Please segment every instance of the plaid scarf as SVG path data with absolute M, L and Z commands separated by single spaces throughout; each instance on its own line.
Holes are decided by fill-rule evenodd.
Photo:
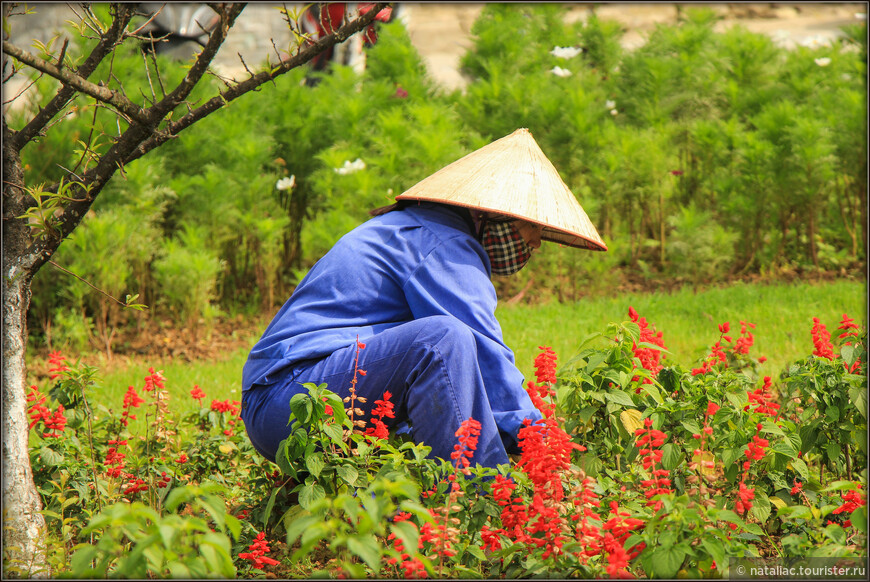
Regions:
M 531 250 L 516 228 L 513 220 L 505 221 L 499 221 L 487 220 L 483 227 L 481 242 L 490 259 L 492 273 L 497 275 L 506 276 L 516 273 L 531 259 Z

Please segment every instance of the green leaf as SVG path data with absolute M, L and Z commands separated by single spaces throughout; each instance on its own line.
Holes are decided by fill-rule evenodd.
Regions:
M 662 578 L 675 578 L 685 558 L 686 552 L 677 546 L 665 549 L 661 548 L 654 548 L 649 559 L 644 561 L 644 569 L 648 571 L 653 577 Z
M 773 452 L 779 453 L 791 459 L 797 458 L 798 451 L 790 440 L 782 440 L 776 443 L 769 449 Z
M 701 428 L 696 420 L 685 420 L 681 422 L 682 426 L 691 434 L 701 434 Z
M 847 480 L 839 480 L 831 483 L 821 491 L 826 492 L 849 490 L 853 490 L 857 488 L 855 482 Z
M 718 564 L 725 564 L 726 560 L 725 553 L 725 549 L 722 542 L 719 539 L 705 537 L 701 539 L 701 545 L 707 552 L 712 559 Z
M 827 537 L 836 544 L 841 545 L 845 545 L 847 541 L 847 537 L 846 533 L 842 527 L 838 525 L 827 525 L 823 530 L 826 537 Z
M 745 393 L 738 393 L 728 392 L 724 395 L 734 407 L 738 410 L 742 411 L 748 403 L 748 398 Z
M 605 393 L 605 398 L 610 401 L 614 403 L 626 406 L 634 407 L 635 405 L 630 395 L 623 391 L 619 390 L 613 390 Z
M 264 511 L 263 520 L 263 530 L 265 531 L 268 527 L 269 520 L 276 500 L 277 494 L 279 490 L 278 488 L 273 488 L 272 492 L 268 500 Z
M 391 529 L 402 541 L 405 548 L 418 548 L 419 531 L 416 525 L 409 521 L 401 521 L 391 523 Z
M 753 500 L 753 505 L 749 512 L 749 515 L 756 518 L 761 524 L 765 523 L 771 512 L 771 505 L 768 496 L 763 492 L 759 491 L 758 487 L 755 488 L 755 496 Z
M 607 353 L 603 352 L 594 352 L 590 357 L 587 364 L 585 369 L 588 374 L 592 374 L 607 358 Z
M 308 456 L 305 460 L 306 467 L 312 476 L 319 477 L 325 465 L 323 454 L 318 452 Z
M 299 393 L 301 394 L 295 394 L 291 399 L 290 406 L 293 417 L 294 417 L 304 424 L 310 422 L 313 411 L 313 403 L 309 395 Z
M 657 404 L 661 404 L 665 401 L 659 390 L 654 384 L 642 384 L 642 391 L 648 394 Z
M 806 464 L 801 458 L 795 458 L 791 460 L 792 469 L 800 475 L 802 481 L 806 481 L 810 479 L 809 469 Z
M 321 520 L 321 518 L 310 513 L 306 510 L 302 509 L 297 509 L 298 515 L 294 516 L 289 523 L 285 520 L 286 532 L 286 540 L 288 545 L 293 545 L 299 536 L 313 524 Z
M 840 455 L 842 451 L 841 446 L 837 443 L 833 442 L 829 442 L 825 447 L 825 453 L 828 460 L 833 463 L 837 463 Z
M 50 467 L 55 467 L 60 466 L 63 462 L 63 455 L 46 446 L 40 449 L 40 458 L 43 464 Z
M 359 476 L 358 470 L 354 466 L 350 465 L 339 465 L 336 470 L 340 478 L 345 481 L 348 485 L 353 486 L 356 482 Z
M 310 478 L 302 488 L 299 493 L 298 501 L 301 506 L 306 509 L 310 509 L 315 502 L 325 498 L 326 494 L 325 490 L 320 484 Z
M 576 414 L 577 418 L 584 424 L 588 423 L 589 419 L 595 414 L 595 412 L 600 408 L 596 406 L 588 406 L 579 410 Z
M 840 353 L 844 363 L 851 367 L 857 359 L 857 352 L 853 346 L 845 345 L 841 347 Z
M 668 470 L 673 470 L 680 465 L 682 458 L 682 454 L 678 446 L 672 443 L 666 443 L 661 447 L 662 455 L 662 466 Z
M 866 420 L 867 414 L 868 392 L 865 386 L 861 386 L 859 387 L 851 387 L 849 390 L 849 394 L 851 402 L 857 409 Z
M 373 535 L 351 537 L 348 538 L 347 545 L 348 549 L 357 556 L 363 559 L 372 570 L 377 572 L 380 568 L 380 564 L 382 553 L 379 545 Z
M 854 527 L 866 535 L 867 533 L 867 505 L 859 507 L 853 511 L 850 518 Z

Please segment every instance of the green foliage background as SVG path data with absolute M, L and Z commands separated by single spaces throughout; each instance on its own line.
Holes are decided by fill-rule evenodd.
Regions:
M 781 49 L 767 37 L 738 27 L 714 33 L 715 14 L 703 8 L 688 10 L 681 25 L 658 26 L 643 47 L 627 53 L 620 44 L 621 27 L 593 16 L 585 22 L 565 23 L 561 5 L 488 4 L 472 28 L 473 46 L 461 60 L 470 83 L 464 92 L 447 93 L 434 85 L 400 21 L 381 26 L 378 43 L 368 51 L 366 74 L 359 78 L 349 68 L 337 67 L 314 84 L 303 82 L 309 71 L 298 68 L 257 93 L 236 102 L 129 167 L 108 185 L 81 226 L 61 247 L 54 260 L 117 297 L 137 293 L 155 317 L 197 326 L 221 313 L 256 314 L 282 303 L 307 269 L 344 233 L 365 220 L 369 209 L 390 203 L 393 197 L 442 166 L 520 127 L 528 127 L 600 231 L 610 251 L 586 253 L 549 244 L 518 277 L 496 281 L 502 298 L 526 289 L 526 299 L 573 301 L 585 295 L 606 292 L 628 277 L 653 287 L 664 278 L 703 286 L 740 275 L 854 269 L 866 261 L 866 27 L 858 24 L 828 47 Z M 79 282 L 47 267 L 35 279 L 31 329 L 51 332 L 55 343 L 79 349 L 89 336 L 111 342 L 113 330 L 133 320 Z M 106 147 L 117 120 L 79 97 L 74 113 L 23 154 L 29 184 L 53 181 L 87 163 L 88 152 L 66 153 L 89 134 L 92 120 Z M 129 95 L 151 95 L 141 55 L 131 46 L 114 58 L 113 69 Z M 583 48 L 579 55 L 566 60 L 550 53 L 555 46 Z M 183 67 L 164 61 L 161 75 L 183 75 Z M 366 168 L 349 174 L 336 171 L 359 158 Z M 51 96 L 52 82 L 39 81 L 40 96 Z M 293 176 L 295 187 L 279 191 L 278 181 Z M 557 66 L 572 72 L 565 78 L 551 72 Z M 194 99 L 209 93 L 203 85 Z

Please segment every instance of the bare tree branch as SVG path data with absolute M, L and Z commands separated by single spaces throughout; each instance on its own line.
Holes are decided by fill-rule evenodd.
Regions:
M 3 41 L 3 49 L 5 53 L 19 61 L 60 81 L 74 90 L 92 97 L 105 103 L 110 104 L 141 125 L 148 126 L 151 122 L 145 110 L 125 97 L 121 93 L 104 86 L 97 85 L 68 70 L 58 67 L 7 41 Z
M 333 33 L 319 40 L 270 70 L 258 73 L 222 92 L 188 114 L 165 127 L 163 132 L 153 135 L 124 160 L 129 163 L 152 150 L 190 126 L 232 101 L 287 72 L 309 61 L 322 51 L 343 41 L 371 24 L 380 11 L 392 4 L 390 3 L 378 3 L 369 12 L 357 19 L 346 24 Z
M 219 26 L 213 30 L 205 47 L 200 53 L 185 77 L 173 91 L 152 108 L 154 112 L 161 120 L 171 111 L 186 98 L 207 71 L 211 62 L 218 52 L 235 20 L 244 9 L 245 4 L 220 5 L 219 13 L 221 18 Z
M 92 74 L 99 64 L 122 37 L 123 32 L 135 12 L 131 5 L 121 4 L 115 8 L 116 12 L 112 24 L 89 55 L 77 72 L 80 77 L 87 79 Z M 69 101 L 75 95 L 76 89 L 68 85 L 64 85 L 52 100 L 29 122 L 19 131 L 15 135 L 13 144 L 19 151 L 45 128 L 48 123 Z

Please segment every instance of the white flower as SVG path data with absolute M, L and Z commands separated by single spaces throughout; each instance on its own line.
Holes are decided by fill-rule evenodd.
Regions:
M 854 14 L 854 17 L 859 20 L 867 20 L 867 13 L 863 13 L 859 12 Z
M 295 175 L 291 175 L 290 177 L 285 177 L 277 181 L 275 187 L 279 190 L 288 190 L 292 189 L 295 185 Z
M 611 115 L 614 116 L 618 115 L 618 113 L 617 109 L 613 108 L 615 109 L 611 109 L 610 112 Z
M 365 162 L 358 158 L 352 162 L 346 160 L 341 168 L 334 168 L 335 172 L 341 175 L 345 175 L 353 173 L 362 170 L 366 168 Z
M 809 48 L 817 48 L 826 47 L 830 46 L 830 39 L 820 35 L 816 35 L 805 39 L 800 43 L 802 47 L 803 46 Z
M 616 105 L 615 101 L 611 100 L 607 100 L 605 104 L 605 108 L 611 110 L 609 109 L 614 109 Z
M 849 73 L 843 73 L 841 76 L 842 80 L 847 81 L 851 81 L 852 77 Z
M 557 66 L 550 70 L 550 72 L 557 76 L 562 77 L 567 77 L 573 74 L 570 70 L 568 70 Z
M 583 52 L 583 48 L 571 47 L 557 47 L 550 51 L 550 54 L 558 58 L 566 58 L 564 59 L 572 58 Z
M 827 57 L 820 57 L 822 58 L 818 58 L 814 59 L 814 61 L 818 66 L 823 67 L 827 66 L 831 63 L 831 59 Z

